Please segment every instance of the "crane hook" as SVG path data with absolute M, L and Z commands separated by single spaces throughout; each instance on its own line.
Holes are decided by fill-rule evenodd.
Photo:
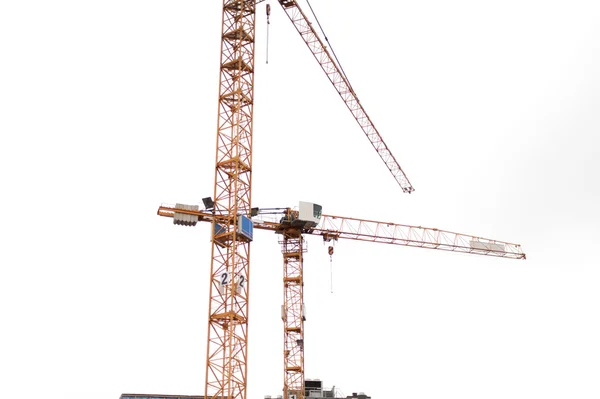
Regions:
M 333 293 L 333 271 L 332 260 L 332 256 L 334 252 L 334 248 L 333 246 L 329 246 L 328 249 L 328 253 L 330 256 L 330 293 Z

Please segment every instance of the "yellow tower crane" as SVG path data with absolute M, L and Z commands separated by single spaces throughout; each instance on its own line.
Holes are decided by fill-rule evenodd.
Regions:
M 283 278 L 284 300 L 282 315 L 284 323 L 284 399 L 301 399 L 305 398 L 304 348 L 303 254 L 305 250 L 303 234 L 320 235 L 326 241 L 349 239 L 518 259 L 526 259 L 519 245 L 435 229 L 343 217 L 322 215 L 320 205 L 301 202 L 298 208 L 273 208 L 268 212 L 279 216 L 278 222 L 259 219 L 265 212 L 251 206 L 253 111 L 254 107 L 255 31 L 256 5 L 264 0 L 223 0 L 220 71 L 215 172 L 213 197 L 203 199 L 204 209 L 196 205 L 159 206 L 158 215 L 172 217 L 175 224 L 194 225 L 199 221 L 211 222 L 212 226 L 212 242 L 205 384 L 205 399 L 246 399 L 248 340 L 248 297 L 250 281 L 250 243 L 253 239 L 253 229 L 272 230 L 281 235 L 284 270 Z M 278 0 L 283 9 L 390 172 L 405 193 L 412 193 L 414 189 L 362 106 L 344 73 L 295 0 Z

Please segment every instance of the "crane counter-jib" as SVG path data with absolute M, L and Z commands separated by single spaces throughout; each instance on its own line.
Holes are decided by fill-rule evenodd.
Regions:
M 321 236 L 325 241 L 344 239 L 363 241 L 431 249 L 507 258 L 514 259 L 527 259 L 519 244 L 512 243 L 432 228 L 394 223 L 328 215 L 322 214 L 318 225 L 294 225 L 299 233 Z M 233 220 L 206 210 L 199 210 L 198 206 L 178 205 L 161 205 L 158 210 L 158 215 L 173 218 L 175 224 L 191 226 L 200 221 L 205 222 L 214 222 L 221 225 L 234 222 Z M 280 214 L 270 215 L 281 220 L 269 221 L 256 217 L 252 219 L 253 228 L 263 230 L 279 232 L 293 228 L 291 224 L 284 222 L 286 213 L 293 212 L 290 208 L 276 208 L 282 210 Z

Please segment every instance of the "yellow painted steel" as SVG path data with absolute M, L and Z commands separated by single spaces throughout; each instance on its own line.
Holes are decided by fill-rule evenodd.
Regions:
M 254 79 L 255 1 L 223 0 L 223 15 L 216 148 L 214 195 L 214 212 L 221 216 L 219 220 L 213 219 L 210 292 L 208 323 L 205 398 L 246 399 L 248 343 L 248 301 L 250 277 L 250 242 L 237 234 L 238 214 L 249 214 L 251 202 L 252 142 Z
M 284 380 L 283 397 L 288 399 L 293 395 L 298 399 L 304 399 L 304 320 L 305 322 L 303 291 L 304 284 L 303 275 L 303 255 L 305 250 L 303 237 L 297 229 L 289 229 L 282 232 L 282 237 L 280 241 L 283 258 L 283 288 L 284 299 L 282 312 L 284 340 Z

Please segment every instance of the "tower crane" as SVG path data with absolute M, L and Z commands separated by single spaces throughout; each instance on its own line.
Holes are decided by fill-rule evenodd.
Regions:
M 248 339 L 248 303 L 250 283 L 250 247 L 254 228 L 274 231 L 281 235 L 284 270 L 284 304 L 282 314 L 284 325 L 284 399 L 304 399 L 304 346 L 303 273 L 304 234 L 319 235 L 326 241 L 350 239 L 518 259 L 524 259 L 525 255 L 518 245 L 434 229 L 334 216 L 322 215 L 320 206 L 310 203 L 300 203 L 299 209 L 279 208 L 270 211 L 280 216 L 277 222 L 262 221 L 258 217 L 265 212 L 251 206 L 256 12 L 256 5 L 265 0 L 223 0 L 215 170 L 213 197 L 203 198 L 204 209 L 200 210 L 198 205 L 159 206 L 159 216 L 172 217 L 175 224 L 194 225 L 199 221 L 211 222 L 212 227 L 205 391 L 205 399 L 246 399 Z M 283 9 L 403 192 L 412 193 L 414 189 L 361 104 L 344 73 L 295 0 L 277 0 Z
M 301 201 L 297 209 L 283 208 L 251 209 L 250 218 L 240 214 L 237 229 L 238 237 L 245 241 L 253 241 L 253 229 L 272 231 L 280 235 L 284 269 L 283 281 L 284 287 L 284 301 L 282 309 L 282 317 L 284 324 L 284 399 L 301 399 L 305 398 L 304 373 L 304 323 L 305 319 L 304 300 L 303 255 L 306 251 L 304 240 L 304 234 L 320 236 L 325 243 L 341 239 L 354 240 L 448 251 L 513 259 L 527 259 L 519 244 L 511 243 L 432 228 L 322 214 L 320 205 Z M 175 204 L 177 205 L 160 205 L 157 215 L 172 218 L 175 225 L 195 226 L 199 221 L 212 223 L 214 232 L 213 241 L 224 246 L 229 239 L 224 227 L 229 221 L 229 215 L 210 209 L 200 210 L 198 205 Z M 224 270 L 215 283 L 219 292 L 229 291 L 240 297 L 247 297 L 248 275 L 242 269 L 234 274 Z M 269 220 L 266 216 L 275 217 L 278 221 Z

